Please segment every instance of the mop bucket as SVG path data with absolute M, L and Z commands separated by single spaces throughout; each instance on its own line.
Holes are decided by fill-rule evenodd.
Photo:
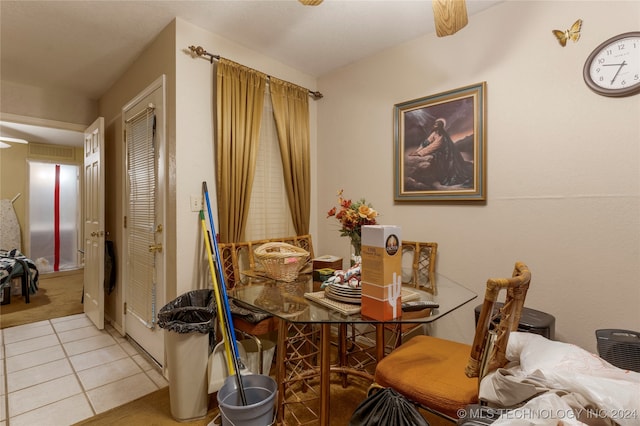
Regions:
M 274 379 L 268 375 L 240 375 L 244 389 L 246 400 L 246 405 L 243 405 L 237 387 L 235 376 L 226 377 L 224 384 L 217 394 L 217 398 L 222 422 L 222 426 L 266 426 L 274 423 L 274 418 L 275 398 L 277 394 L 277 385 Z

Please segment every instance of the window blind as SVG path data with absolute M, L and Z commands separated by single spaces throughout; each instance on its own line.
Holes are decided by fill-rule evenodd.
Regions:
M 245 231 L 245 240 L 252 240 L 283 237 L 295 235 L 295 230 L 291 217 L 284 180 L 280 150 L 270 94 L 268 86 L 266 88 L 260 134 L 260 140 L 247 223 Z
M 155 253 L 149 250 L 149 246 L 155 244 L 155 216 L 156 168 L 154 139 L 155 131 L 155 108 L 149 107 L 125 121 L 125 134 L 127 150 L 128 210 L 127 214 L 128 254 L 128 281 L 127 314 L 135 315 L 148 327 L 153 329 L 155 321 Z

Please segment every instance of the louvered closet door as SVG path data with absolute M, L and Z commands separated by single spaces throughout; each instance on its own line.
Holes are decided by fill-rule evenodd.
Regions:
M 153 298 L 155 278 L 155 251 L 148 248 L 155 245 L 155 197 L 156 187 L 155 156 L 153 140 L 155 117 L 154 108 L 148 108 L 128 122 L 126 131 L 127 141 L 129 197 L 129 211 L 127 216 L 128 242 L 129 240 L 127 257 L 129 265 L 128 278 L 127 315 L 134 315 L 148 327 L 152 327 L 154 322 L 153 303 L 148 303 L 149 297 Z
M 163 98 L 156 99 L 153 92 L 142 100 L 126 114 L 124 124 L 126 147 L 126 199 L 127 209 L 125 221 L 126 246 L 125 323 L 126 333 L 153 357 L 159 364 L 163 364 L 163 348 L 162 331 L 157 326 L 157 311 L 164 302 L 161 298 L 164 293 L 163 274 L 163 261 L 162 196 L 158 181 L 159 169 L 162 163 L 162 134 L 159 123 L 162 118 L 159 108 Z

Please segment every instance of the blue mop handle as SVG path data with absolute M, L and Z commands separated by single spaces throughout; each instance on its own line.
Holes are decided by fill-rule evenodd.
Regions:
M 203 181 L 203 190 L 205 198 L 212 236 L 212 243 L 214 250 L 218 273 L 222 287 L 222 297 L 225 310 L 225 314 L 227 318 L 227 323 L 229 326 L 231 341 L 236 359 L 240 357 L 236 339 L 230 307 L 226 291 L 226 283 L 219 252 L 214 224 L 208 191 L 207 185 L 206 181 Z

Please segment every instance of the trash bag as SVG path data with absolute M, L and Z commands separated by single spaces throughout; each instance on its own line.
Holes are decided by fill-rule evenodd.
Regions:
M 241 318 L 252 324 L 256 324 L 263 320 L 273 316 L 261 310 L 251 307 L 246 306 L 243 302 L 232 299 L 229 302 L 230 311 L 233 316 L 236 316 Z
M 384 388 L 370 395 L 357 406 L 350 420 L 349 426 L 376 426 L 380 425 L 389 426 L 429 426 L 428 422 L 420 413 L 414 404 L 391 388 Z
M 202 289 L 187 292 L 178 297 L 161 308 L 158 314 L 158 324 L 161 328 L 181 334 L 195 332 L 204 334 L 209 333 L 215 328 L 216 309 L 215 302 L 215 296 L 213 290 Z

